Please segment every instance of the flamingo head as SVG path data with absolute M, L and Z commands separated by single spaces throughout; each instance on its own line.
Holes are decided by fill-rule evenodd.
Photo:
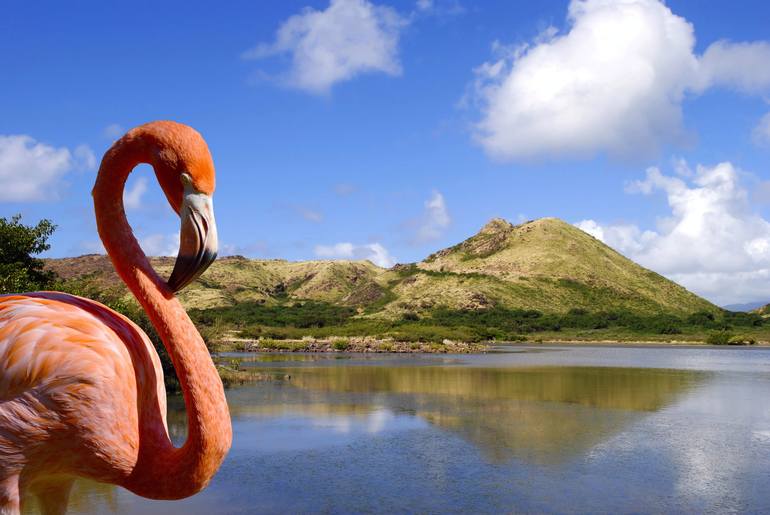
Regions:
M 172 291 L 177 292 L 189 284 L 202 274 L 216 258 L 218 242 L 213 206 L 213 195 L 215 184 L 215 175 L 213 162 L 206 143 L 198 132 L 188 126 L 172 122 L 155 122 L 154 133 L 158 140 L 154 166 L 159 183 L 172 208 L 179 214 L 181 222 L 179 252 L 172 272 L 167 282 Z

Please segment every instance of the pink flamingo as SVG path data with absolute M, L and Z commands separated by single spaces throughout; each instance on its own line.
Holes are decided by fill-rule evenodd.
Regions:
M 139 495 L 155 499 L 179 499 L 195 494 L 208 484 L 229 450 L 233 433 L 222 383 L 201 337 L 174 294 L 199 276 L 216 257 L 217 235 L 211 198 L 215 185 L 214 167 L 207 145 L 199 133 L 186 125 L 160 120 L 132 129 L 109 149 L 102 160 L 93 193 L 99 235 L 117 271 L 150 318 L 171 357 L 183 391 L 188 420 L 188 438 L 182 447 L 176 449 L 169 439 L 166 422 L 166 397 L 160 361 L 146 334 L 129 319 L 94 301 L 58 292 L 41 292 L 0 296 L 0 514 L 18 514 L 26 491 L 37 496 L 44 514 L 65 513 L 72 482 L 77 476 L 119 485 Z M 128 174 L 139 163 L 151 164 L 168 201 L 181 218 L 179 257 L 167 283 L 157 275 L 133 235 L 125 215 L 122 197 Z

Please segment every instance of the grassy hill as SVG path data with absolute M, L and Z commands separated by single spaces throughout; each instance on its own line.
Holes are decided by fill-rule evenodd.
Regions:
M 292 299 L 312 300 L 343 305 L 367 305 L 380 299 L 386 294 L 384 278 L 385 270 L 367 261 L 321 261 L 291 262 L 284 260 L 253 260 L 238 256 L 217 259 L 201 278 L 180 293 L 180 299 L 187 309 L 204 309 L 233 306 L 244 303 L 273 304 Z M 105 288 L 117 285 L 128 295 L 127 289 L 123 286 L 106 255 L 87 255 L 74 258 L 52 259 L 46 262 L 46 267 L 67 280 L 86 278 L 91 282 Z M 163 276 L 168 276 L 173 268 L 174 258 L 150 258 L 154 268 Z
M 461 243 L 435 253 L 420 262 L 383 269 L 367 261 L 317 261 L 253 260 L 238 256 L 219 258 L 199 280 L 182 292 L 180 298 L 198 324 L 241 329 L 244 335 L 276 338 L 375 335 L 411 340 L 440 341 L 444 338 L 478 340 L 491 338 L 508 339 L 531 333 L 559 333 L 622 327 L 638 333 L 679 334 L 689 326 L 712 329 L 728 329 L 736 325 L 754 325 L 761 316 L 749 314 L 730 314 L 658 274 L 636 264 L 578 228 L 554 218 L 545 218 L 516 225 L 494 218 L 476 234 Z M 47 261 L 47 266 L 69 282 L 85 281 L 95 289 L 110 289 L 130 302 L 130 296 L 115 275 L 107 256 L 93 255 Z M 153 258 L 153 265 L 163 275 L 170 274 L 173 258 Z
M 545 218 L 515 226 L 501 219 L 491 220 L 475 235 L 457 245 L 437 252 L 417 264 L 397 265 L 388 271 L 367 261 L 321 261 L 291 262 L 283 260 L 252 260 L 241 257 L 219 258 L 200 279 L 181 294 L 181 300 L 190 310 L 232 306 L 246 302 L 271 304 L 294 300 L 310 300 L 358 308 L 374 316 L 390 318 L 401 316 L 406 312 L 425 313 L 437 308 L 480 310 L 496 307 L 511 309 L 532 309 L 547 313 L 564 313 L 576 308 L 598 311 L 620 309 L 642 314 L 688 314 L 698 311 L 719 312 L 717 307 L 658 274 L 643 268 L 576 227 L 554 218 Z M 108 258 L 99 254 L 47 261 L 48 267 L 67 279 L 88 275 L 105 286 L 119 283 Z M 173 265 L 173 258 L 153 258 L 153 264 L 161 274 L 169 274 Z
M 641 314 L 687 314 L 702 310 L 714 312 L 719 308 L 656 273 L 641 267 L 583 231 L 556 218 L 544 218 L 515 226 L 501 219 L 493 219 L 477 234 L 459 244 L 431 255 L 416 266 L 417 275 L 425 278 L 397 288 L 400 298 L 420 305 L 428 301 L 438 305 L 448 292 L 456 308 L 469 309 L 495 306 L 563 313 L 576 308 L 594 311 L 626 310 Z

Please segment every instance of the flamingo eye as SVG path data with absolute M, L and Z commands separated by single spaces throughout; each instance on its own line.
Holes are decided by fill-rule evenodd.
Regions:
M 191 186 L 192 184 L 192 179 L 189 173 L 185 172 L 180 175 L 180 182 L 185 186 Z

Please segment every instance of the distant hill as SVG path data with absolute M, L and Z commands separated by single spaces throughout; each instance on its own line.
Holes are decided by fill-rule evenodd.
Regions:
M 231 306 L 245 302 L 276 304 L 303 299 L 354 307 L 362 314 L 377 318 L 396 318 L 410 312 L 424 313 L 440 307 L 464 310 L 482 310 L 493 307 L 512 309 L 534 309 L 546 313 L 563 313 L 576 308 L 591 311 L 625 310 L 639 314 L 663 314 L 684 315 L 699 311 L 719 312 L 719 308 L 675 283 L 633 262 L 578 228 L 555 218 L 543 218 L 515 226 L 502 219 L 492 219 L 477 234 L 454 246 L 434 253 L 421 262 L 383 269 L 367 261 L 321 261 L 291 262 L 283 260 L 253 260 L 238 256 L 219 258 L 202 277 L 180 295 L 181 300 L 189 309 Z M 47 260 L 47 266 L 66 279 L 86 277 L 106 288 L 120 285 L 107 256 L 90 255 L 73 258 Z M 160 273 L 167 275 L 173 266 L 173 258 L 152 258 L 153 264 Z
M 766 301 L 753 301 L 755 302 L 744 303 L 740 303 L 725 305 L 721 307 L 727 310 L 737 312 L 751 312 L 760 308 L 766 305 Z

